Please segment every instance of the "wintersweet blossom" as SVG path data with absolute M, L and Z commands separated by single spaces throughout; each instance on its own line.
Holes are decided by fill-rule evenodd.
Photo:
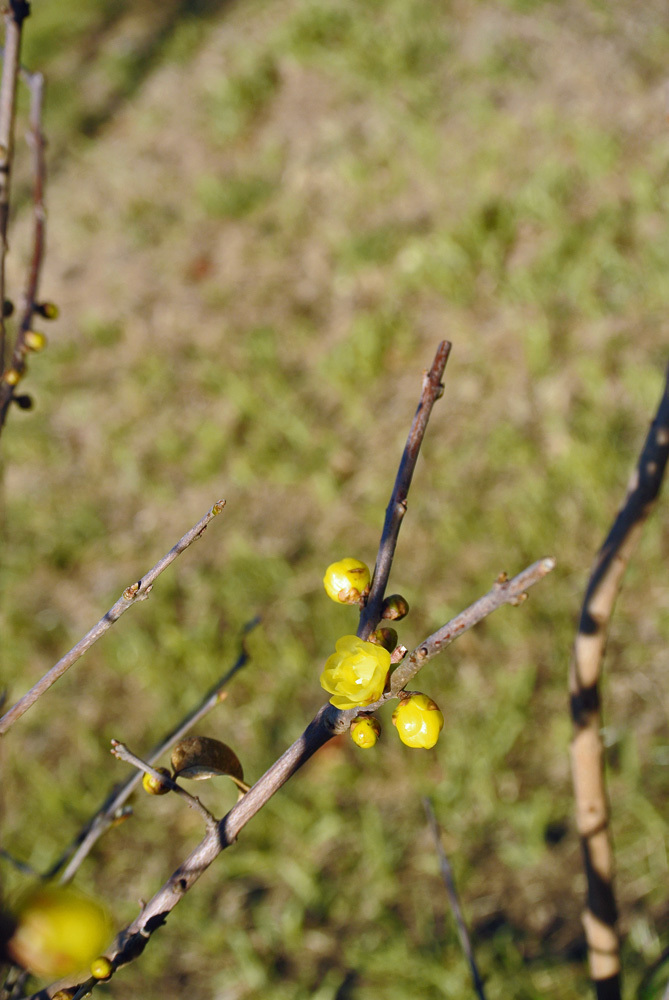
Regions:
M 328 566 L 323 581 L 325 589 L 329 597 L 337 603 L 350 604 L 357 604 L 368 589 L 371 580 L 369 568 L 361 561 L 350 556 Z
M 336 652 L 329 657 L 320 678 L 321 686 L 332 695 L 330 703 L 338 709 L 348 709 L 370 704 L 378 700 L 383 693 L 390 666 L 390 653 L 382 647 L 353 635 L 345 635 L 336 642 Z
M 436 703 L 422 692 L 405 692 L 393 714 L 392 719 L 401 741 L 410 747 L 430 749 L 435 745 L 444 724 L 444 718 Z

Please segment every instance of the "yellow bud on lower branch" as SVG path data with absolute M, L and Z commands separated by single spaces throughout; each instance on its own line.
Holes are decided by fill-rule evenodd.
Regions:
M 84 969 L 109 942 L 112 930 L 107 912 L 101 904 L 70 887 L 44 884 L 30 890 L 20 902 L 15 915 L 16 928 L 6 947 L 7 954 L 19 965 L 38 976 L 60 978 Z
M 151 774 L 145 773 L 142 779 L 142 786 L 147 793 L 153 795 L 163 795 L 167 793 L 171 790 L 171 786 L 167 783 L 157 779 Z M 169 778 L 171 777 L 171 773 L 167 768 L 161 767 L 156 769 L 159 774 Z
M 103 981 L 108 979 L 112 976 L 114 969 L 112 962 L 104 956 L 100 956 L 92 961 L 90 968 L 91 974 L 95 979 Z
M 375 717 L 367 715 L 355 716 L 350 728 L 350 735 L 352 740 L 358 748 L 366 749 L 371 748 L 377 743 L 381 730 L 380 724 Z
M 400 703 L 393 713 L 392 720 L 397 729 L 401 741 L 410 747 L 430 749 L 435 746 L 444 723 L 443 715 L 434 701 L 424 694 L 417 692 L 405 692 L 400 699 Z

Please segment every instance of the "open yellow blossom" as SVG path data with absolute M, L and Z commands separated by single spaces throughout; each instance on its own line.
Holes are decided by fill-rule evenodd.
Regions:
M 390 666 L 390 653 L 382 647 L 353 635 L 345 635 L 336 642 L 336 652 L 329 657 L 320 678 L 321 686 L 332 695 L 329 702 L 339 709 L 348 709 L 370 704 L 378 700 L 383 693 Z

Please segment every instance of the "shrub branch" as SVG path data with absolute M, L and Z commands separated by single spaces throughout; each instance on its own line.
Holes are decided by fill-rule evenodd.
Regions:
M 442 341 L 438 346 L 431 368 L 425 373 L 422 390 L 417 409 L 408 436 L 385 517 L 375 568 L 367 601 L 361 612 L 357 635 L 366 640 L 380 622 L 383 601 L 401 525 L 407 509 L 407 498 L 421 445 L 434 404 L 443 394 L 442 378 L 452 345 L 447 341 Z
M 158 891 L 143 907 L 136 920 L 119 933 L 106 955 L 116 968 L 138 958 L 152 934 L 165 923 L 168 915 L 220 853 L 234 843 L 242 829 L 297 771 L 324 745 L 336 734 L 346 731 L 352 718 L 360 710 L 339 711 L 328 703 L 323 705 L 302 734 L 203 839 Z M 449 642 L 505 603 L 516 604 L 526 588 L 541 579 L 552 568 L 553 560 L 541 560 L 505 584 L 498 582 L 490 593 L 473 604 L 444 627 L 454 631 Z M 59 989 L 70 982 L 60 981 L 33 995 L 29 1000 L 48 1000 Z M 414 674 L 432 656 L 444 649 L 447 643 L 428 646 L 428 654 L 417 664 Z M 373 710 L 391 697 L 388 693 L 381 701 L 365 710 Z M 429 637 L 417 649 L 423 649 L 433 637 Z M 92 988 L 88 979 L 85 984 L 76 984 Z M 433 635 L 439 636 L 443 629 Z
M 202 840 L 151 899 L 144 905 L 136 919 L 119 933 L 106 954 L 115 969 L 132 961 L 140 955 L 153 933 L 164 924 L 169 914 L 221 852 L 233 844 L 244 827 L 297 771 L 324 745 L 335 735 L 347 729 L 357 709 L 342 711 L 327 703 L 321 707 L 302 734 L 238 801 L 232 809 L 206 833 Z M 372 628 L 378 623 L 383 595 L 390 571 L 399 529 L 406 506 L 406 499 L 417 457 L 433 404 L 442 393 L 441 378 L 451 345 L 443 341 L 439 346 L 432 367 L 425 377 L 418 408 L 400 464 L 383 529 L 376 571 L 376 591 L 369 595 L 378 611 L 369 610 L 369 603 L 361 612 L 359 633 Z M 392 676 L 398 676 L 397 689 L 386 693 L 376 705 L 366 706 L 366 711 L 371 711 L 396 694 L 418 671 L 430 659 L 477 622 L 504 604 L 517 605 L 524 600 L 526 589 L 544 577 L 554 566 L 553 559 L 544 559 L 534 564 L 509 581 L 504 574 L 498 579 L 490 592 L 421 643 Z M 34 994 L 31 1000 L 47 1000 L 59 989 L 71 985 L 71 981 L 62 981 Z M 90 979 L 75 985 L 83 993 L 96 985 Z
M 9 215 L 11 170 L 13 158 L 17 84 L 20 65 L 20 56 L 23 22 L 29 13 L 29 5 L 21 0 L 10 0 L 4 10 L 5 32 L 2 73 L 0 84 L 0 370 L 4 369 L 5 351 L 5 327 L 3 306 L 5 298 L 5 265 L 7 249 L 7 234 Z
M 428 797 L 424 797 L 422 801 L 439 860 L 441 875 L 456 926 L 461 947 L 469 965 L 474 991 L 479 1000 L 486 1000 L 483 982 L 479 971 L 466 922 L 462 910 L 451 864 L 442 844 L 440 831 L 431 802 Z
M 105 800 L 62 855 L 43 877 L 47 879 L 53 878 L 63 869 L 58 882 L 65 884 L 71 880 L 100 837 L 112 826 L 132 813 L 132 809 L 124 805 L 142 779 L 140 774 L 134 774 L 120 785 L 115 785 Z M 196 707 L 179 722 L 147 756 L 147 762 L 153 765 L 226 697 L 224 688 L 236 673 L 244 667 L 248 660 L 248 654 L 244 640 L 236 661 L 217 681 L 204 696 Z M 245 634 L 255 627 L 259 619 L 249 621 L 244 630 Z
M 586 590 L 569 670 L 569 686 L 573 734 L 571 754 L 577 825 L 582 847 L 587 884 L 587 902 L 583 917 L 589 955 L 590 969 L 598 1000 L 620 1000 L 620 945 L 617 927 L 617 911 L 613 883 L 614 860 L 609 828 L 610 815 L 604 774 L 604 749 L 600 733 L 602 724 L 599 685 L 608 626 L 624 572 L 648 516 L 658 496 L 669 454 L 669 367 L 663 395 L 629 484 L 626 496 L 610 531 L 597 556 Z
M 143 578 L 126 588 L 120 598 L 89 632 L 67 653 L 6 713 L 0 719 L 0 736 L 5 734 L 9 729 L 81 656 L 134 604 L 147 598 L 157 577 L 187 548 L 202 535 L 210 521 L 224 508 L 225 501 L 221 500 L 216 503 L 210 509 Z

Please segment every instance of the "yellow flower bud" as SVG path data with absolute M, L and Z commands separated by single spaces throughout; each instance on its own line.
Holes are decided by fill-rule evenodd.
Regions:
M 434 701 L 424 694 L 416 692 L 406 692 L 392 716 L 392 720 L 397 729 L 400 739 L 406 745 L 413 748 L 432 748 L 436 743 L 444 723 L 443 715 Z
M 70 887 L 44 884 L 30 890 L 22 899 L 16 913 L 16 928 L 6 947 L 7 953 L 18 964 L 36 975 L 51 978 L 61 978 L 86 968 L 108 943 L 112 932 L 111 922 L 105 909 L 101 904 Z
M 367 593 L 371 579 L 368 567 L 362 562 L 356 559 L 348 557 L 328 566 L 323 581 L 326 592 L 331 599 L 337 603 L 350 604 L 356 604 L 360 602 L 362 596 Z
M 112 977 L 113 969 L 112 962 L 105 956 L 100 956 L 92 961 L 90 968 L 91 974 L 95 979 L 102 980 L 107 980 Z
M 329 657 L 320 678 L 321 686 L 333 696 L 329 699 L 333 706 L 339 709 L 348 709 L 370 704 L 378 700 L 383 693 L 390 666 L 390 654 L 386 649 L 353 635 L 345 635 L 336 642 L 336 652 Z
M 142 785 L 144 789 L 148 794 L 157 795 L 163 795 L 169 792 L 171 789 L 170 785 L 162 781 L 157 780 L 154 776 L 148 773 L 144 773 L 142 780 Z M 156 769 L 158 773 L 167 777 L 171 777 L 171 772 L 166 768 L 162 767 Z
M 22 377 L 22 372 L 15 368 L 9 368 L 4 372 L 3 377 L 3 381 L 7 384 L 13 386 L 17 385 Z
M 372 716 L 366 715 L 355 717 L 351 724 L 350 731 L 350 736 L 356 746 L 363 749 L 367 749 L 372 747 L 376 744 L 381 731 L 381 726 L 377 719 Z
M 41 351 L 46 347 L 47 339 L 43 333 L 33 330 L 28 330 L 24 335 L 24 345 L 30 350 L 36 353 Z

